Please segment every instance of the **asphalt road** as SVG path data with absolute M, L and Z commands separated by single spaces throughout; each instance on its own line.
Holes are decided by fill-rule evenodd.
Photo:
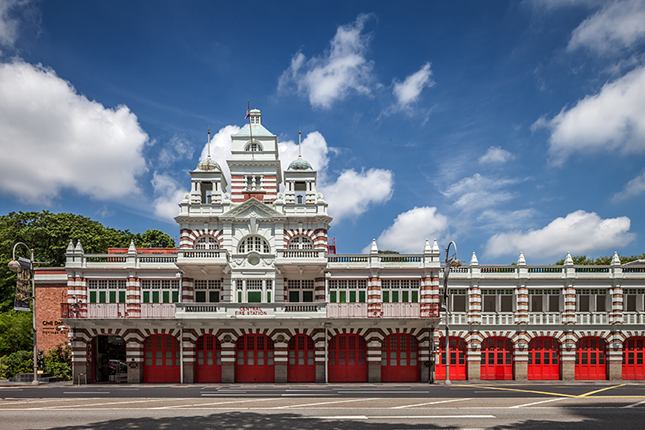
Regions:
M 645 428 L 645 384 L 619 384 L 606 382 L 602 383 L 580 384 L 559 383 L 551 384 L 457 384 L 450 386 L 361 384 L 351 385 L 135 385 L 92 385 L 79 387 L 55 384 L 36 387 L 28 386 L 0 386 L 0 430 L 47 429 L 83 430 L 94 429 L 209 429 L 349 429 L 479 429 L 488 428 L 511 429 L 604 429 L 617 427 L 621 430 Z

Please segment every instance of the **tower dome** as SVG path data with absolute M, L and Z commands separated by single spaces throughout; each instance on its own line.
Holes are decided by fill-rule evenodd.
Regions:
M 292 161 L 288 167 L 288 171 L 294 171 L 302 170 L 300 171 L 308 170 L 312 171 L 314 170 L 310 163 L 304 159 L 300 156 L 296 160 Z
M 199 163 L 196 168 L 196 170 L 207 171 L 221 171 L 220 165 L 209 156 L 208 157 L 199 162 Z

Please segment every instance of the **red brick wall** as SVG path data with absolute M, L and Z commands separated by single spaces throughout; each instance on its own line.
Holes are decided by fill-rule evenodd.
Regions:
M 63 325 L 60 320 L 61 312 L 61 303 L 67 302 L 67 290 L 68 288 L 66 283 L 58 284 L 36 284 L 36 314 L 37 346 L 39 350 L 48 351 L 52 349 L 59 344 L 68 342 L 68 332 L 67 328 L 61 330 L 57 328 Z

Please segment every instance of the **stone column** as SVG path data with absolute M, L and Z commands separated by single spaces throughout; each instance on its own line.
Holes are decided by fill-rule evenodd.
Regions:
M 88 350 L 91 346 L 90 345 L 91 339 L 88 343 L 84 340 L 73 340 L 71 343 L 72 359 L 72 380 L 74 384 L 84 383 L 87 381 L 88 383 L 92 382 L 88 373 L 90 370 L 91 363 L 88 363 Z
M 467 362 L 467 379 L 470 381 L 479 381 L 481 378 L 481 341 L 477 338 L 472 338 L 468 340 L 467 347 L 467 354 L 466 358 Z
M 235 347 L 236 343 L 233 339 L 227 342 L 221 339 L 220 338 L 222 350 L 222 383 L 235 383 L 235 365 L 236 355 Z
M 528 342 L 525 331 L 519 333 L 518 341 L 514 344 L 513 357 L 513 367 L 514 379 L 518 381 L 524 381 L 528 379 Z
M 607 348 L 607 378 L 610 380 L 622 380 L 622 371 L 623 349 L 623 343 L 617 335 L 619 333 L 616 333 L 609 342 Z
M 564 340 L 561 345 L 560 357 L 561 365 L 561 379 L 566 381 L 570 381 L 575 380 L 575 363 L 576 345 L 575 340 L 571 334 L 567 334 Z
M 368 318 L 379 318 L 383 315 L 382 310 L 381 279 L 377 276 L 373 276 L 368 279 L 367 303 L 368 309 Z M 379 371 L 379 381 L 380 379 L 380 369 Z
M 126 339 L 126 360 L 128 368 L 127 371 L 127 383 L 142 383 L 144 379 L 144 373 L 143 368 L 145 363 L 144 350 L 144 344 L 137 339 Z
M 274 354 L 275 358 L 274 373 L 275 383 L 284 383 L 288 382 L 288 344 L 286 340 L 283 335 L 283 339 L 281 342 L 277 340 L 274 344 Z
M 183 371 L 183 383 L 190 384 L 195 382 L 195 375 L 196 353 L 196 345 L 191 339 L 189 333 L 184 329 L 183 335 L 183 339 L 180 339 L 183 345 L 183 357 L 182 361 Z

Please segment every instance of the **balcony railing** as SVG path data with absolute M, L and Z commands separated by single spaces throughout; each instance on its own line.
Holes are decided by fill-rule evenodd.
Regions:
M 561 324 L 561 315 L 558 313 L 528 313 L 529 324 L 541 325 L 546 324 Z
M 368 255 L 331 255 L 326 258 L 329 263 L 368 263 Z
M 126 303 L 97 303 L 81 304 L 61 303 L 61 318 L 86 319 L 108 319 L 131 318 L 152 318 L 156 319 L 161 318 L 175 318 L 175 304 L 163 303 L 148 303 L 140 304 L 140 312 L 134 312 L 128 313 Z
M 623 315 L 623 323 L 626 324 L 645 324 L 645 313 L 627 312 L 626 311 Z
M 607 313 L 588 313 L 576 313 L 576 324 L 607 324 L 608 320 L 608 316 Z
M 514 313 L 482 313 L 482 325 L 510 325 L 514 324 Z
M 323 259 L 327 250 L 315 249 L 277 249 L 277 258 L 280 259 Z
M 176 304 L 170 303 L 144 303 L 140 305 L 141 307 L 141 318 L 159 318 L 163 319 L 170 318 L 175 318 L 176 310 Z
M 367 318 L 367 303 L 329 303 L 327 306 L 327 318 Z
M 420 318 L 420 303 L 383 303 L 382 306 L 383 318 Z

